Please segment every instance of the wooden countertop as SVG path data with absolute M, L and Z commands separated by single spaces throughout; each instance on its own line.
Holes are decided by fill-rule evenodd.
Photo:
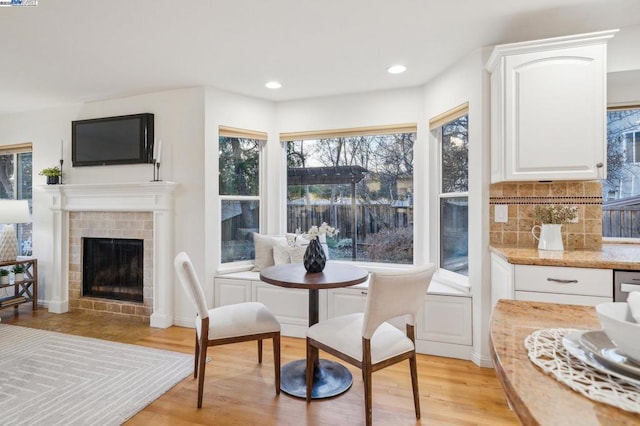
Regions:
M 534 247 L 490 246 L 490 250 L 502 257 L 510 263 L 514 264 L 550 266 L 577 267 L 628 270 L 640 270 L 640 244 L 603 244 L 601 250 L 571 250 L 557 251 L 539 250 Z
M 490 333 L 490 347 L 496 372 L 514 411 L 523 425 L 569 425 L 573 426 L 602 425 L 640 425 L 640 415 L 630 413 L 609 405 L 593 401 L 572 390 L 552 377 L 547 375 L 529 360 L 524 344 L 525 338 L 535 330 L 553 328 L 600 329 L 594 307 L 507 300 L 499 300 L 492 315 Z

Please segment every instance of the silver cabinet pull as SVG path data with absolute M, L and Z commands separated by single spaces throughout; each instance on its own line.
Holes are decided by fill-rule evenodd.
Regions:
M 547 281 L 560 283 L 563 284 L 578 283 L 578 280 L 571 280 L 561 279 L 551 278 L 547 278 Z
M 598 162 L 596 165 L 597 168 L 601 168 L 605 165 L 601 162 Z
M 367 291 L 361 291 L 362 296 L 363 295 L 367 295 Z

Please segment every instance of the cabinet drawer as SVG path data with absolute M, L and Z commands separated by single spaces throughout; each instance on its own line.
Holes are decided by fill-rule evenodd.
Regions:
M 572 294 L 545 293 L 539 292 L 516 291 L 515 294 L 515 300 L 539 302 L 558 303 L 562 304 L 577 305 L 595 306 L 601 303 L 612 302 L 612 297 L 585 296 Z
M 541 266 L 515 265 L 515 291 L 524 291 L 604 297 L 613 298 L 613 270 L 603 269 Z

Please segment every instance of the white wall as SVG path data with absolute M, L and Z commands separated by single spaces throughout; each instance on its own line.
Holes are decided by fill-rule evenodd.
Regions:
M 170 91 L 33 112 L 0 116 L 0 145 L 31 141 L 33 148 L 34 189 L 33 194 L 33 243 L 34 255 L 39 259 L 39 298 L 47 303 L 50 297 L 47 287 L 48 272 L 52 269 L 52 244 L 51 240 L 52 216 L 48 209 L 51 203 L 48 195 L 38 190 L 37 185 L 45 185 L 45 178 L 36 174 L 42 168 L 58 164 L 60 153 L 60 139 L 65 141 L 63 176 L 65 184 L 69 184 L 150 181 L 153 177 L 151 165 L 101 166 L 71 168 L 71 120 L 148 112 L 155 113 L 155 135 L 163 140 L 163 158 L 161 168 L 162 180 L 177 181 L 180 185 L 176 191 L 175 214 L 175 248 L 193 253 L 202 253 L 204 249 L 204 194 L 198 187 L 204 180 L 204 164 L 202 160 L 204 151 L 204 88 L 195 88 Z M 175 285 L 176 315 L 182 315 L 182 290 Z M 200 263 L 199 273 L 203 273 L 204 264 Z
M 489 235 L 488 231 L 489 157 L 490 148 L 489 129 L 489 76 L 484 70 L 487 53 L 478 49 L 436 78 L 426 84 L 424 89 L 425 107 L 425 119 L 439 115 L 465 102 L 469 102 L 469 282 L 473 299 L 473 361 L 477 364 L 485 366 L 491 365 L 488 343 L 488 332 L 490 312 L 490 284 L 488 240 Z M 431 157 L 437 159 L 438 142 L 434 134 L 429 133 L 428 143 Z M 435 164 L 431 169 L 430 178 L 433 193 L 437 193 L 437 173 Z M 434 200 L 421 200 L 429 204 L 432 218 L 438 217 L 438 203 Z M 438 231 L 435 218 L 431 223 L 431 235 L 436 236 Z M 437 241 L 432 237 L 432 250 L 437 250 Z
M 197 232 L 204 237 L 205 242 L 203 250 L 189 254 L 195 265 L 201 265 L 198 271 L 210 306 L 213 306 L 213 278 L 215 274 L 224 269 L 224 265 L 220 265 L 220 229 L 221 223 L 218 193 L 218 127 L 224 126 L 264 132 L 268 134 L 266 159 L 268 163 L 268 153 L 271 145 L 278 145 L 277 136 L 273 130 L 275 118 L 274 114 L 275 108 L 272 102 L 236 94 L 208 86 L 205 90 L 205 101 L 204 114 L 205 130 L 200 154 L 197 160 L 204 168 L 203 179 L 191 186 L 190 190 L 198 194 L 203 200 L 204 225 L 195 223 L 187 236 Z M 190 326 L 193 321 L 193 314 L 185 317 L 176 316 L 176 323 Z M 267 220 L 272 203 L 267 202 L 261 212 L 261 221 Z M 271 188 L 264 186 L 266 200 L 269 200 Z M 190 312 L 196 313 L 193 307 L 183 306 Z M 268 232 L 268 227 L 264 226 L 263 232 Z M 177 246 L 176 251 L 181 249 Z

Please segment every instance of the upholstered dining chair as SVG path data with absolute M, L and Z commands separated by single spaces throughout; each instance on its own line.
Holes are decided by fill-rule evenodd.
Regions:
M 280 323 L 266 306 L 257 302 L 248 302 L 223 306 L 211 309 L 207 307 L 204 293 L 189 257 L 186 253 L 182 252 L 175 257 L 174 266 L 180 281 L 191 302 L 195 305 L 197 313 L 195 324 L 196 331 L 195 348 L 194 378 L 198 378 L 198 408 L 202 407 L 203 391 L 207 351 L 207 347 L 247 341 L 258 340 L 258 362 L 262 363 L 262 340 L 267 339 L 273 339 L 273 350 L 276 394 L 280 394 Z
M 378 272 L 370 274 L 369 284 L 365 312 L 340 316 L 319 322 L 307 329 L 307 366 L 306 375 L 307 389 L 306 400 L 310 403 L 314 365 L 319 352 L 313 348 L 322 350 L 361 369 L 364 383 L 365 397 L 366 425 L 372 425 L 372 373 L 404 360 L 409 360 L 416 418 L 420 418 L 420 413 L 414 331 L 417 313 L 424 303 L 424 299 L 435 269 L 435 265 L 429 265 L 399 272 Z M 386 321 L 404 315 L 406 319 L 406 334 Z

